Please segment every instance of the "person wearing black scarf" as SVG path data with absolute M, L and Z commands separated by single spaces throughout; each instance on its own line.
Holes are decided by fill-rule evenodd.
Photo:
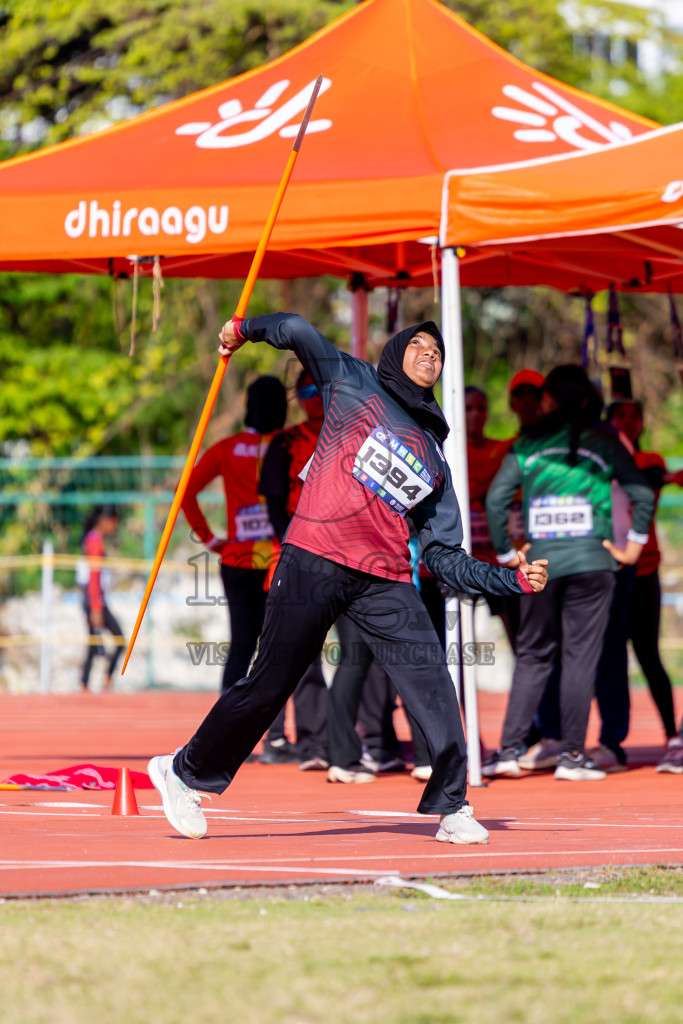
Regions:
M 431 387 L 422 387 L 408 376 L 404 369 L 405 353 L 411 341 L 419 334 L 427 335 L 435 340 L 441 356 L 441 369 L 445 362 L 445 351 L 442 336 L 436 324 L 432 320 L 404 329 L 389 340 L 384 347 L 378 363 L 377 374 L 381 383 L 420 426 L 431 434 L 439 444 L 443 444 L 450 431 L 442 411 L 437 402 Z
M 249 673 L 220 698 L 188 744 L 173 755 L 156 756 L 149 763 L 150 776 L 161 797 L 167 819 L 180 834 L 199 839 L 207 831 L 198 791 L 222 793 L 293 691 L 301 675 L 323 647 L 329 629 L 339 616 L 346 613 L 389 676 L 428 744 L 433 771 L 419 804 L 419 812 L 439 815 L 438 841 L 467 844 L 488 842 L 488 832 L 475 820 L 467 799 L 467 753 L 458 703 L 441 645 L 413 582 L 407 517 L 416 529 L 421 560 L 435 578 L 463 593 L 531 594 L 544 588 L 547 577 L 545 562 L 528 565 L 523 556 L 518 571 L 481 563 L 464 552 L 459 507 L 441 445 L 449 430 L 432 391 L 443 366 L 444 348 L 439 330 L 431 321 L 408 328 L 389 340 L 377 369 L 339 350 L 298 315 L 278 313 L 228 322 L 221 331 L 221 355 L 229 355 L 248 340 L 294 352 L 315 383 L 323 401 L 325 419 L 296 510 L 286 535 L 268 599 L 258 653 Z

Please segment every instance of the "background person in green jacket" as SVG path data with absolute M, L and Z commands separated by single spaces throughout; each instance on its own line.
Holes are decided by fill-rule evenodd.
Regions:
M 482 772 L 486 777 L 520 775 L 519 754 L 558 653 L 561 657 L 560 701 L 561 705 L 562 747 L 554 777 L 561 780 L 599 780 L 606 775 L 585 755 L 585 739 L 596 671 L 619 563 L 633 566 L 645 544 L 654 508 L 654 495 L 626 449 L 616 436 L 596 426 L 603 403 L 581 367 L 570 365 L 556 367 L 544 381 L 541 421 L 521 432 L 488 491 L 486 504 L 491 536 L 500 563 L 512 568 L 518 559 L 508 531 L 508 512 L 518 488 L 522 486 L 524 519 L 531 546 L 530 559 L 549 559 L 549 578 L 544 602 L 522 603 L 517 646 L 517 657 L 499 751 L 483 765 Z M 618 480 L 633 503 L 632 525 L 623 549 L 612 544 L 611 480 Z

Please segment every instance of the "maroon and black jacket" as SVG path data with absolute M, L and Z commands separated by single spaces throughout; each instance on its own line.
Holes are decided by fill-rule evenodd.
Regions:
M 293 351 L 314 380 L 324 403 L 325 419 L 296 509 L 284 541 L 342 565 L 389 580 L 411 583 L 412 573 L 407 515 L 417 530 L 421 561 L 436 578 L 458 591 L 472 595 L 529 593 L 531 588 L 521 573 L 481 562 L 465 553 L 459 507 L 443 452 L 433 437 L 417 423 L 380 383 L 376 370 L 367 363 L 338 350 L 311 325 L 298 315 L 279 313 L 245 319 L 235 328 L 238 335 L 254 342 L 265 341 L 277 349 Z M 408 506 L 417 492 L 415 467 L 433 489 L 413 507 L 404 506 L 377 483 L 378 470 L 389 465 L 391 453 L 375 440 L 381 438 L 399 452 L 403 461 L 390 470 L 394 481 L 408 480 L 403 485 Z M 374 469 L 374 481 L 362 472 L 369 468 Z

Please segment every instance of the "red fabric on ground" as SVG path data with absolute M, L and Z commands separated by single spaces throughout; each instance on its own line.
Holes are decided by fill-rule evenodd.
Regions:
M 76 789 L 108 790 L 115 789 L 119 773 L 119 768 L 81 764 L 40 775 L 16 774 L 3 780 L 7 784 L 53 786 L 57 787 L 66 785 Z M 152 789 L 153 787 L 148 775 L 144 772 L 130 771 L 133 786 L 138 789 Z

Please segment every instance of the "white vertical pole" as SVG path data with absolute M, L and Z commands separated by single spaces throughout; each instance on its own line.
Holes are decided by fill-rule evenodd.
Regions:
M 471 551 L 471 539 L 464 394 L 464 373 L 461 302 L 458 258 L 452 248 L 442 249 L 442 327 L 446 355 L 443 382 L 443 409 L 451 431 L 444 445 L 444 453 L 452 474 L 454 487 L 460 507 L 463 531 L 463 545 L 466 551 Z M 446 627 L 447 651 L 451 650 L 451 643 L 457 642 L 458 634 L 456 623 L 458 604 L 460 613 L 459 634 L 468 752 L 469 781 L 472 786 L 481 786 L 481 765 L 475 664 L 465 664 L 465 652 L 474 652 L 474 607 L 472 603 L 449 601 L 446 607 Z
M 41 571 L 41 632 L 40 655 L 40 691 L 47 694 L 50 690 L 51 660 L 51 617 L 53 594 L 54 548 L 51 540 L 45 540 L 42 548 Z
M 363 275 L 354 275 L 351 285 L 352 294 L 351 313 L 351 354 L 356 357 L 365 360 L 367 356 L 368 326 L 368 294 Z
M 457 455 L 459 447 L 457 440 L 457 392 L 462 390 L 462 372 L 458 358 L 454 351 L 458 344 L 461 316 L 458 288 L 458 271 L 457 258 L 451 249 L 443 249 L 442 254 L 442 327 L 445 349 L 445 371 L 442 378 L 442 404 L 445 417 L 451 429 L 444 445 L 444 453 L 452 473 L 456 494 L 460 496 L 462 483 L 457 477 L 463 462 Z M 446 652 L 458 651 L 460 643 L 460 600 L 454 596 L 446 599 Z M 449 669 L 457 693 L 460 700 L 460 664 L 449 658 Z M 469 529 L 469 522 L 463 522 L 463 527 Z M 468 480 L 465 475 L 465 488 Z

